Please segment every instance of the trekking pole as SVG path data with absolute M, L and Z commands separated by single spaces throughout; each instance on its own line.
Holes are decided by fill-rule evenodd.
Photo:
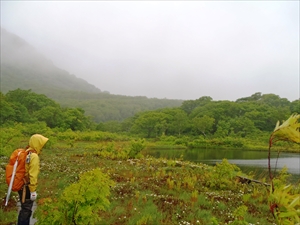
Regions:
M 16 160 L 14 164 L 12 175 L 8 189 L 7 193 L 5 206 L 7 206 L 10 196 L 12 189 L 13 184 L 16 172 L 16 170 L 18 163 L 18 158 L 20 154 L 20 152 L 19 152 Z

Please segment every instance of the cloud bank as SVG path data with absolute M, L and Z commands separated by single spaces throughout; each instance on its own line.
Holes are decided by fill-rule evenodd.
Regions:
M 206 95 L 216 100 L 233 100 L 251 95 L 256 92 L 276 94 L 291 101 L 299 99 L 299 1 L 238 1 L 234 2 L 206 1 L 78 1 L 71 2 L 49 1 L 27 2 L 1 1 L 1 26 L 24 39 L 52 60 L 54 64 L 87 81 L 102 90 L 115 94 L 174 99 L 196 99 Z

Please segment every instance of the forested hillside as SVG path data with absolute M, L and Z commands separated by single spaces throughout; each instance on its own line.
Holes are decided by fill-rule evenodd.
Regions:
M 246 137 L 251 137 L 264 133 L 269 134 L 274 128 L 276 122 L 284 120 L 294 113 L 300 113 L 300 101 L 298 100 L 291 102 L 274 94 L 266 94 L 256 93 L 249 97 L 241 98 L 234 102 L 228 101 L 213 101 L 209 96 L 204 96 L 196 100 L 192 100 L 184 101 L 180 107 L 164 108 L 153 110 L 146 110 L 139 102 L 144 99 L 136 97 L 137 103 L 128 101 L 136 98 L 120 100 L 113 104 L 121 104 L 129 110 L 129 113 L 125 111 L 123 116 L 127 115 L 126 119 L 122 121 L 112 120 L 105 122 L 97 122 L 91 117 L 87 117 L 84 110 L 81 108 L 63 107 L 53 100 L 44 95 L 35 93 L 29 90 L 24 90 L 18 89 L 1 95 L 1 119 L 0 124 L 9 126 L 15 123 L 28 123 L 43 122 L 48 128 L 58 128 L 61 130 L 96 130 L 107 131 L 117 133 L 125 133 L 147 138 L 152 138 L 164 136 L 201 136 L 205 138 Z M 107 113 L 115 111 L 113 110 L 109 111 L 110 108 L 104 105 L 100 105 Z M 84 103 L 85 94 L 77 97 Z M 132 105 L 139 106 L 139 109 L 131 109 Z M 85 101 L 89 105 L 91 100 Z M 141 111 L 134 114 L 134 110 Z M 87 95 L 86 99 L 91 99 Z M 132 112 L 133 116 L 129 115 Z
M 90 116 L 96 122 L 104 122 L 113 120 L 118 121 L 122 121 L 127 118 L 135 115 L 136 113 L 146 111 L 169 107 L 177 107 L 182 104 L 183 100 L 174 100 L 166 99 L 148 98 L 143 96 L 129 97 L 131 96 L 114 95 L 107 93 L 101 93 L 95 94 L 80 92 L 64 92 L 62 95 L 61 92 L 53 92 L 46 95 L 59 103 L 63 106 L 70 107 L 77 107 L 81 108 L 85 110 L 86 115 Z
M 19 88 L 23 90 L 31 90 L 36 93 L 43 94 L 55 100 L 63 106 L 68 107 L 79 107 L 85 110 L 86 115 L 91 116 L 95 122 L 103 122 L 111 120 L 116 120 L 120 121 L 141 111 L 158 109 L 159 108 L 180 106 L 183 100 L 153 99 L 149 99 L 145 97 L 133 97 L 118 95 L 112 95 L 107 92 L 101 92 L 98 88 L 75 76 L 68 73 L 68 72 L 56 67 L 52 62 L 18 36 L 1 29 L 1 92 L 5 93 Z

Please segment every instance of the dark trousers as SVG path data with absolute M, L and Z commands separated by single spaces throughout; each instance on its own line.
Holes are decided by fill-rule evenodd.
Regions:
M 26 202 L 22 203 L 23 191 L 23 189 L 20 189 L 22 190 L 18 191 L 20 200 L 21 202 L 21 209 L 18 216 L 18 221 L 17 225 L 29 225 L 30 223 L 30 219 L 32 212 L 33 201 L 30 200 L 30 191 L 28 187 L 29 186 L 24 186 L 23 188 L 26 188 L 26 192 L 25 201 Z

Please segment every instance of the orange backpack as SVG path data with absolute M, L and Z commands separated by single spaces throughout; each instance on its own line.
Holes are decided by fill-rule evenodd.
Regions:
M 16 160 L 18 160 L 18 164 L 16 170 L 15 177 L 13 182 L 12 191 L 18 191 L 22 189 L 22 188 L 25 183 L 25 172 L 26 172 L 25 168 L 25 164 L 28 153 L 28 152 L 25 151 L 25 149 L 18 149 L 14 150 L 10 157 L 9 163 L 7 164 L 6 169 L 6 181 L 9 186 L 12 177 L 13 169 Z

